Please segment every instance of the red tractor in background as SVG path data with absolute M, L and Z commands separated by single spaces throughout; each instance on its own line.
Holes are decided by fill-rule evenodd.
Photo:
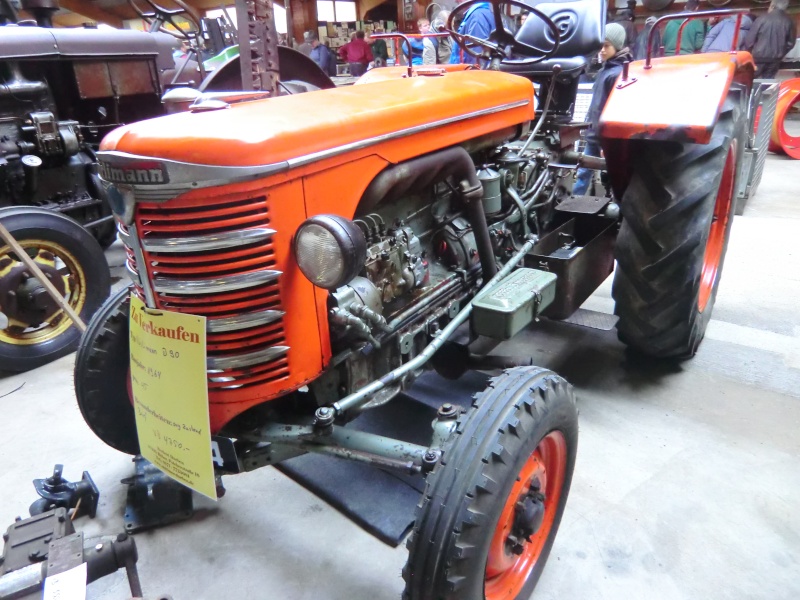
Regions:
M 347 428 L 357 414 L 390 401 L 431 365 L 451 377 L 468 368 L 498 366 L 486 355 L 487 341 L 508 339 L 540 317 L 563 319 L 573 313 L 617 265 L 613 288 L 620 339 L 638 353 L 669 359 L 692 357 L 702 339 L 714 305 L 731 224 L 746 134 L 747 106 L 754 68 L 750 54 L 737 52 L 652 59 L 627 65 L 612 93 L 599 124 L 605 160 L 572 151 L 583 125 L 571 122 L 578 79 L 602 43 L 606 12 L 603 0 L 508 4 L 531 11 L 516 35 L 499 26 L 486 41 L 450 33 L 491 67 L 386 68 L 367 75 L 362 85 L 248 102 L 234 96 L 199 99 L 196 110 L 122 127 L 105 137 L 99 153 L 100 173 L 126 247 L 132 286 L 111 298 L 92 320 L 79 348 L 75 370 L 77 402 L 90 429 L 109 446 L 133 455 L 141 451 L 134 408 L 141 400 L 130 376 L 129 329 L 132 295 L 156 314 L 179 312 L 205 317 L 208 400 L 212 434 L 231 443 L 237 458 L 217 474 L 249 471 L 313 451 L 426 477 L 404 571 L 406 599 L 528 599 L 544 567 L 565 507 L 577 451 L 577 410 L 571 386 L 556 374 L 537 367 L 508 365 L 463 413 L 444 403 L 427 446 Z M 609 191 L 605 196 L 571 196 L 572 173 L 580 165 L 609 171 Z M 502 24 L 502 3 L 495 2 L 495 23 Z M 479 2 L 461 3 L 456 14 Z

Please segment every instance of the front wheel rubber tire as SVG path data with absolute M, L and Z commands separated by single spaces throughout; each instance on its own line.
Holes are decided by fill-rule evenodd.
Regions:
M 528 599 L 541 574 L 555 538 L 567 499 L 576 457 L 578 436 L 577 408 L 572 388 L 565 380 L 551 372 L 537 367 L 516 367 L 491 380 L 488 388 L 476 396 L 471 410 L 459 419 L 456 430 L 444 445 L 440 462 L 428 476 L 425 491 L 418 506 L 414 527 L 408 543 L 409 557 L 403 575 L 406 581 L 404 600 L 467 600 Z M 537 480 L 545 499 L 538 499 L 543 510 L 542 524 L 528 542 L 516 533 L 516 504 L 532 501 Z M 513 553 L 511 535 L 520 543 L 519 554 Z
M 63 261 L 70 276 L 80 282 L 80 302 L 70 302 L 83 321 L 87 322 L 108 296 L 110 291 L 110 271 L 102 249 L 91 234 L 74 220 L 62 214 L 36 207 L 0 207 L 0 221 L 16 240 L 24 246 L 33 248 L 36 241 L 46 244 L 50 252 Z M 9 334 L 0 338 L 0 370 L 22 372 L 42 366 L 74 351 L 78 345 L 81 335 L 77 327 L 60 325 L 52 328 L 52 335 L 47 335 L 47 326 L 31 340 L 11 340 L 17 336 Z M 13 260 L 13 253 L 0 239 L 0 278 L 4 269 L 8 268 L 7 259 Z M 60 319 L 69 319 L 65 314 Z M 0 280 L 0 291 L 4 287 Z
M 75 390 L 79 408 L 88 426 L 104 443 L 124 453 L 135 455 L 139 453 L 139 447 L 134 410 L 129 394 L 129 330 L 130 288 L 123 288 L 112 296 L 94 316 L 82 338 L 77 353 L 74 372 Z
M 745 115 L 733 96 L 726 100 L 709 143 L 705 145 L 649 140 L 632 141 L 633 175 L 621 202 L 622 224 L 617 238 L 615 256 L 617 263 L 612 290 L 618 322 L 617 329 L 620 340 L 636 351 L 658 358 L 686 358 L 694 355 L 705 333 L 714 305 L 733 219 L 741 160 L 744 151 Z

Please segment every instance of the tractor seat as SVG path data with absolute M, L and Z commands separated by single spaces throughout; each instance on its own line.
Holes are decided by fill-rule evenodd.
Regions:
M 573 75 L 577 78 L 589 63 L 590 59 L 599 51 L 603 44 L 605 23 L 605 0 L 551 0 L 528 3 L 552 19 L 560 31 L 560 45 L 556 55 L 538 63 L 525 65 L 503 64 L 500 69 L 507 72 L 532 78 L 552 76 L 553 66 L 560 65 L 563 75 Z M 550 29 L 534 15 L 530 15 L 515 36 L 519 41 L 535 47 L 546 49 L 554 43 Z

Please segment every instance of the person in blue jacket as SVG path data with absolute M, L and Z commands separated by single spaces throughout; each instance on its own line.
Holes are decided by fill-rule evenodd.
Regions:
M 740 30 L 738 36 L 738 48 L 732 48 L 733 40 L 736 30 L 737 17 L 734 15 L 720 20 L 712 26 L 705 39 L 702 47 L 701 52 L 728 52 L 732 50 L 738 50 L 744 47 L 745 39 L 749 31 L 751 24 L 750 18 L 746 15 L 742 15 Z
M 438 41 L 436 37 L 426 37 L 422 38 L 410 38 L 412 65 L 416 66 L 421 65 L 433 65 L 437 63 Z M 424 18 L 417 21 L 419 33 L 424 34 L 432 33 L 430 21 Z M 403 54 L 408 57 L 408 45 L 403 41 Z
M 495 22 L 493 12 L 489 2 L 474 5 L 466 12 L 457 32 L 463 35 L 468 35 L 475 38 L 487 39 L 489 35 L 495 28 Z M 473 64 L 479 60 L 464 51 L 462 59 L 460 46 L 454 41 L 452 45 L 452 49 L 450 59 L 451 64 L 465 63 Z M 459 0 L 460 4 L 466 0 Z

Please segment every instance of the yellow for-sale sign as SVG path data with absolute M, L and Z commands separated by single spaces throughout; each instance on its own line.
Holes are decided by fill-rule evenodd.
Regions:
M 216 490 L 211 445 L 206 366 L 206 321 L 204 317 L 161 310 L 149 310 L 138 297 L 132 294 L 130 314 L 130 369 L 137 428 L 141 454 L 165 473 L 184 485 L 216 501 Z

